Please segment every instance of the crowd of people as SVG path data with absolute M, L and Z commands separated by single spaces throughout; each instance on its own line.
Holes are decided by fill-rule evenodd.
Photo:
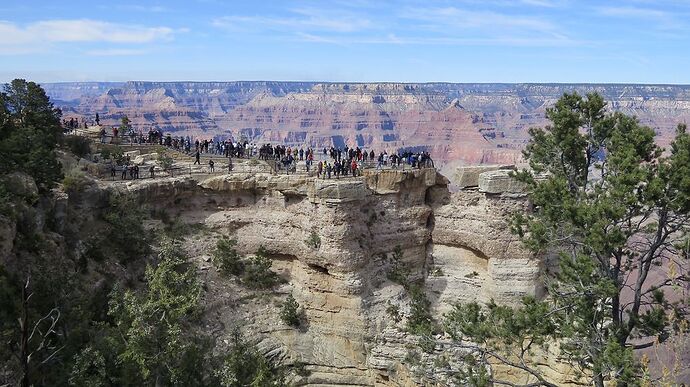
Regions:
M 429 153 L 425 151 L 414 152 L 410 150 L 401 149 L 396 152 L 381 151 L 377 154 L 374 150 L 366 150 L 359 147 L 332 147 L 320 149 L 321 157 L 317 157 L 317 151 L 310 147 L 294 147 L 278 144 L 266 144 L 260 145 L 246 141 L 210 139 L 196 139 L 189 136 L 174 136 L 164 133 L 159 129 L 151 128 L 147 133 L 137 132 L 129 128 L 120 128 L 112 126 L 110 135 L 103 126 L 99 133 L 102 144 L 108 142 L 108 138 L 125 140 L 135 144 L 152 144 L 164 146 L 194 156 L 194 164 L 201 165 L 201 154 L 215 155 L 228 159 L 228 172 L 233 170 L 232 158 L 257 158 L 261 160 L 272 161 L 276 171 L 295 172 L 298 161 L 303 162 L 308 174 L 315 168 L 317 178 L 327 179 L 354 176 L 358 176 L 365 167 L 375 167 L 379 169 L 388 167 L 395 169 L 434 167 L 433 161 Z M 139 177 L 138 167 L 125 165 L 122 171 L 122 178 L 135 179 Z M 79 122 L 75 118 L 63 123 L 66 128 L 79 128 Z M 215 162 L 211 159 L 208 163 L 209 172 L 215 172 Z M 153 167 L 149 174 L 154 177 Z M 114 170 L 111 175 L 115 177 Z

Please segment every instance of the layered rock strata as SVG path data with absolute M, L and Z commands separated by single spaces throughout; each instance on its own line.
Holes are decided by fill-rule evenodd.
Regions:
M 456 302 L 495 300 L 504 303 L 515 303 L 522 295 L 538 293 L 539 261 L 527 253 L 509 232 L 507 221 L 512 211 L 525 210 L 525 198 L 478 192 L 476 188 L 449 193 L 448 180 L 432 169 L 410 171 L 366 171 L 362 179 L 320 180 L 312 177 L 238 173 L 213 177 L 200 181 L 190 178 L 169 178 L 150 183 L 117 183 L 116 189 L 129 191 L 145 202 L 183 222 L 203 224 L 207 230 L 204 235 L 187 239 L 185 246 L 199 266 L 206 285 L 206 325 L 220 341 L 227 340 L 232 325 L 241 325 L 264 352 L 288 364 L 302 363 L 310 374 L 297 379 L 296 384 L 315 386 L 448 384 L 453 370 L 458 370 L 461 350 L 440 335 L 436 338 L 439 343 L 431 354 L 415 353 L 416 338 L 404 331 L 405 316 L 409 309 L 409 300 L 403 287 L 387 279 L 391 254 L 399 246 L 402 251 L 402 262 L 410 268 L 410 279 L 424 281 L 426 294 L 432 303 L 432 313 L 438 318 Z M 240 254 L 253 254 L 262 245 L 273 259 L 273 268 L 287 281 L 277 289 L 278 294 L 251 292 L 231 279 L 220 277 L 209 262 L 211 252 L 219 235 L 227 235 L 237 240 Z M 301 306 L 305 323 L 297 330 L 280 322 L 279 305 L 287 294 L 292 294 Z M 399 309 L 403 319 L 397 323 L 387 310 L 392 305 Z M 434 368 L 439 358 L 448 359 L 446 369 Z M 307 242 L 313 235 L 318 236 L 318 246 Z

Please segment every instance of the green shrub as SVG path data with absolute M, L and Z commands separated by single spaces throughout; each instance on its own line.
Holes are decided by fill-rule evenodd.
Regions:
M 384 255 L 389 262 L 390 268 L 389 272 L 387 274 L 387 278 L 391 281 L 402 285 L 407 286 L 408 282 L 408 278 L 410 274 L 409 268 L 402 262 L 402 258 L 403 254 L 401 246 L 397 245 L 392 253 L 390 258 Z
M 64 136 L 64 142 L 67 147 L 70 151 L 72 153 L 79 158 L 82 158 L 91 153 L 91 141 L 87 138 L 82 136 L 74 135 Z
M 282 307 L 280 315 L 281 320 L 286 324 L 290 326 L 296 327 L 300 325 L 300 316 L 298 312 L 299 305 L 291 294 L 287 298 Z
M 409 285 L 408 294 L 410 298 L 410 315 L 407 322 L 407 330 L 411 333 L 418 335 L 429 335 L 433 331 L 432 322 L 432 318 L 430 310 L 430 302 L 426 296 L 423 288 L 417 284 Z
M 103 160 L 110 159 L 114 161 L 118 165 L 123 165 L 125 160 L 124 151 L 120 146 L 112 145 L 101 145 L 100 153 Z
M 172 166 L 174 161 L 172 157 L 171 157 L 165 153 L 159 153 L 157 160 L 161 168 L 165 170 L 169 170 Z
M 212 254 L 212 261 L 220 273 L 225 276 L 234 275 L 241 275 L 244 271 L 244 265 L 239 254 L 236 250 L 235 247 L 237 243 L 235 240 L 224 237 L 217 241 L 216 246 Z
M 401 318 L 400 310 L 398 306 L 393 304 L 389 301 L 388 301 L 386 309 L 387 314 L 392 318 L 395 323 L 396 323 L 400 322 L 402 317 Z
M 222 365 L 216 372 L 216 376 L 219 380 L 219 385 L 226 387 L 242 386 L 272 386 L 281 387 L 286 385 L 285 378 L 285 371 L 283 367 L 275 365 L 268 359 L 262 355 L 242 337 L 239 328 L 235 327 L 232 332 L 232 345 L 228 354 L 226 355 Z
M 150 243 L 151 239 L 143 225 L 145 217 L 143 208 L 133 197 L 128 195 L 119 194 L 109 197 L 109 206 L 102 216 L 105 226 L 103 231 L 89 241 L 87 254 L 97 260 L 112 256 L 122 263 L 127 263 L 146 256 L 151 252 Z
M 73 192 L 80 192 L 84 190 L 90 183 L 90 181 L 83 172 L 77 169 L 73 169 L 67 173 L 63 179 L 62 183 L 66 191 Z
M 309 238 L 305 240 L 305 244 L 310 247 L 314 249 L 318 249 L 321 245 L 321 241 L 320 237 L 315 231 L 311 231 L 310 237 Z
M 276 273 L 270 270 L 271 265 L 271 261 L 267 256 L 266 250 L 261 246 L 254 256 L 246 264 L 244 268 L 244 273 L 242 277 L 242 281 L 247 287 L 255 289 L 267 289 L 276 285 L 279 279 Z

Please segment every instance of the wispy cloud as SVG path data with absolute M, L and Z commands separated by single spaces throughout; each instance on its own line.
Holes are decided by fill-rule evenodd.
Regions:
M 401 16 L 407 19 L 430 23 L 428 26 L 434 26 L 438 29 L 467 30 L 485 30 L 485 32 L 491 32 L 498 33 L 508 30 L 512 32 L 542 32 L 551 33 L 559 29 L 550 21 L 539 17 L 517 15 L 500 13 L 493 11 L 474 11 L 453 7 L 445 7 L 443 8 L 409 8 L 402 11 Z
M 600 16 L 619 18 L 645 20 L 654 23 L 654 27 L 663 30 L 684 30 L 688 27 L 682 20 L 677 17 L 677 14 L 666 11 L 648 7 L 628 6 L 609 6 L 605 7 L 599 7 L 595 9 Z
M 217 27 L 233 30 L 243 30 L 261 28 L 275 30 L 293 29 L 297 31 L 306 30 L 312 30 L 345 33 L 355 32 L 370 28 L 374 25 L 368 18 L 364 18 L 359 15 L 346 12 L 331 12 L 326 10 L 315 8 L 297 8 L 291 10 L 290 16 L 279 17 L 263 16 L 241 16 L 237 15 L 220 17 L 213 20 L 212 24 Z
M 476 10 L 472 7 L 467 8 L 453 7 L 407 7 L 391 12 L 359 12 L 352 7 L 336 6 L 328 9 L 316 8 L 295 8 L 280 16 L 235 15 L 216 18 L 211 22 L 214 26 L 234 32 L 262 36 L 267 39 L 343 45 L 354 44 L 390 44 L 478 45 L 483 44 L 513 46 L 566 46 L 582 43 L 569 38 L 562 28 L 543 16 L 521 15 L 499 12 L 501 8 L 497 5 L 506 0 L 486 0 L 495 5 L 495 10 Z M 567 0 L 519 0 L 527 5 L 537 7 L 554 7 L 562 5 Z M 464 3 L 470 4 L 479 0 L 463 0 Z
M 559 47 L 581 45 L 587 42 L 573 40 L 563 37 L 526 38 L 512 37 L 469 38 L 455 37 L 419 37 L 399 36 L 394 34 L 390 34 L 379 36 L 352 37 L 342 36 L 326 36 L 315 34 L 303 33 L 299 33 L 296 40 L 315 43 L 323 43 L 341 45 L 371 44 L 372 45 L 435 45 L 458 46 L 504 46 L 527 47 Z
M 177 31 L 171 28 L 159 26 L 153 27 L 115 23 L 88 19 L 77 19 L 75 20 L 49 20 L 39 21 L 23 25 L 7 21 L 0 21 L 0 54 L 16 54 L 28 51 L 33 52 L 44 50 L 52 44 L 83 42 L 91 42 L 141 44 L 159 41 L 171 41 Z

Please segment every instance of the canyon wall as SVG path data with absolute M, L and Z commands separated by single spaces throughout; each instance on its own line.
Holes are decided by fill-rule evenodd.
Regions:
M 132 182 L 106 187 L 135 193 L 141 201 L 184 223 L 204 225 L 205 233 L 185 238 L 184 246 L 198 266 L 206 288 L 204 325 L 221 342 L 228 342 L 232 326 L 239 325 L 263 352 L 285 364 L 302 364 L 308 372 L 296 380 L 297 385 L 322 386 L 360 385 L 365 386 L 452 385 L 452 373 L 461 367 L 462 351 L 442 335 L 435 336 L 439 343 L 429 354 L 416 350 L 418 339 L 404 329 L 411 302 L 402 285 L 388 279 L 393 251 L 400 249 L 404 265 L 410 269 L 410 279 L 424 281 L 424 291 L 431 303 L 431 312 L 439 322 L 454 302 L 487 301 L 492 298 L 502 303 L 516 303 L 522 295 L 539 293 L 540 261 L 526 252 L 509 230 L 507 222 L 512 211 L 525 209 L 527 205 L 524 196 L 514 193 L 487 194 L 478 186 L 450 194 L 447 179 L 432 169 L 409 171 L 365 171 L 363 179 L 321 180 L 308 176 L 236 173 L 199 180 L 195 178 L 170 178 L 148 183 Z M 228 236 L 238 241 L 237 249 L 243 254 L 253 254 L 263 245 L 272 261 L 272 268 L 286 281 L 273 292 L 252 292 L 231 279 L 219 276 L 209 259 L 217 238 Z M 289 294 L 293 294 L 305 316 L 305 324 L 296 330 L 280 321 L 280 303 Z M 390 313 L 391 306 L 397 308 L 402 316 L 398 321 Z M 314 235 L 318 236 L 318 246 L 307 242 Z
M 558 84 L 461 84 L 439 83 L 412 84 L 386 83 L 244 82 L 133 82 L 122 83 L 66 83 L 42 85 L 66 118 L 85 118 L 92 122 L 98 112 L 104 125 L 117 125 L 122 115 L 129 116 L 135 130 L 146 132 L 152 127 L 174 135 L 244 139 L 261 143 L 266 142 L 314 146 L 358 146 L 378 151 L 405 148 L 430 151 L 439 164 L 447 165 L 446 173 L 459 164 L 517 163 L 522 161 L 520 151 L 527 140 L 529 127 L 546 125 L 545 112 L 564 92 L 599 92 L 609 103 L 609 108 L 637 116 L 642 123 L 655 129 L 662 144 L 668 144 L 678 123 L 687 122 L 690 117 L 690 86 L 674 85 Z

